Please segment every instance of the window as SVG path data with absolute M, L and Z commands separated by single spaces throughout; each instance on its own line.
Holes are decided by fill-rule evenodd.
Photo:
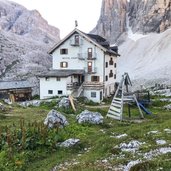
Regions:
M 91 76 L 91 81 L 94 82 L 99 82 L 99 76 Z
M 68 49 L 60 49 L 60 54 L 68 54 Z
M 115 62 L 114 64 L 114 68 L 116 68 L 117 64 Z
M 91 97 L 95 98 L 96 96 L 96 92 L 91 92 Z
M 63 91 L 62 90 L 58 90 L 58 95 L 62 95 L 63 93 Z
M 75 44 L 78 45 L 79 45 L 79 35 L 75 35 Z
M 114 79 L 116 79 L 116 74 L 114 74 Z
M 114 71 L 110 70 L 109 77 L 113 77 L 113 72 Z
M 60 77 L 56 77 L 56 81 L 60 81 Z
M 106 68 L 108 68 L 108 62 L 106 62 Z
M 60 67 L 63 68 L 67 68 L 68 66 L 68 62 L 60 62 Z
M 106 81 L 108 81 L 108 76 L 106 74 Z
M 88 72 L 92 72 L 92 62 L 88 62 Z
M 49 77 L 45 77 L 45 80 L 48 81 L 50 80 Z
M 110 58 L 109 65 L 113 65 L 113 58 Z
M 88 58 L 92 58 L 92 48 L 88 48 Z
M 53 94 L 53 90 L 48 90 L 48 94 Z

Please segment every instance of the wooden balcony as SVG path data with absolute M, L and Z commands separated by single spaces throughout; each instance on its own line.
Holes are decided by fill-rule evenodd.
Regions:
M 84 68 L 85 72 L 85 73 L 89 74 L 93 74 L 97 73 L 97 67 L 92 67 L 91 69 L 87 67 Z
M 72 82 L 68 83 L 67 84 L 67 90 L 73 90 L 79 88 L 77 87 L 81 87 L 79 86 L 82 85 L 77 82 L 70 83 Z
M 90 87 L 96 87 L 98 89 L 99 88 L 103 88 L 104 84 L 103 82 L 97 82 L 89 81 L 85 81 L 83 84 L 84 89 L 86 86 L 87 88 Z
M 97 58 L 97 53 L 93 53 L 92 56 L 89 56 L 88 53 L 78 53 L 78 59 L 83 60 L 96 60 Z

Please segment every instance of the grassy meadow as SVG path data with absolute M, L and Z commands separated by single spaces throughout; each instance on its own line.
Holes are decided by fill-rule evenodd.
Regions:
M 7 171 L 49 171 L 56 167 L 56 170 L 81 171 L 90 171 L 115 170 L 113 169 L 123 170 L 126 165 L 131 161 L 141 160 L 141 163 L 137 164 L 130 169 L 132 171 L 151 171 L 162 170 L 167 171 L 171 170 L 171 153 L 154 156 L 150 160 L 144 159 L 143 155 L 160 148 L 171 147 L 171 133 L 164 131 L 167 129 L 171 129 L 171 112 L 163 109 L 163 106 L 167 104 L 167 102 L 160 102 L 156 97 L 148 108 L 152 113 L 152 115 L 148 115 L 144 114 L 145 119 L 139 119 L 139 114 L 137 108 L 133 105 L 131 108 L 131 112 L 132 118 L 122 122 L 114 120 L 110 118 L 106 118 L 109 102 L 104 106 L 95 104 L 87 105 L 76 104 L 77 110 L 75 113 L 72 109 L 56 109 L 65 115 L 69 123 L 70 124 L 63 129 L 59 128 L 49 130 L 44 126 L 43 122 L 48 112 L 55 107 L 56 103 L 54 101 L 35 107 L 31 106 L 26 108 L 16 105 L 5 105 L 5 110 L 0 112 L 0 170 Z M 100 112 L 104 117 L 104 123 L 98 125 L 86 124 L 78 124 L 76 121 L 76 115 L 85 109 Z M 121 143 L 128 143 L 133 140 L 136 140 L 143 143 L 137 151 L 133 152 L 127 151 L 123 151 L 119 148 Z M 74 147 L 68 148 L 59 147 L 56 144 L 70 138 L 76 138 L 80 139 L 80 143 Z M 165 140 L 166 144 L 157 144 L 155 140 Z M 125 106 L 123 115 L 127 117 L 127 106 Z M 124 134 L 128 135 L 121 138 L 116 138 L 116 136 Z M 156 131 L 156 133 L 150 133 L 150 131 Z

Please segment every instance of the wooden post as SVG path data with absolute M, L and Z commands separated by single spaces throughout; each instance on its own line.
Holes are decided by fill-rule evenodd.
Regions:
M 131 116 L 131 112 L 129 102 L 128 104 L 128 113 L 129 119 Z M 128 94 L 128 84 L 126 82 L 126 91 Z
M 75 112 L 76 110 L 73 100 L 73 97 L 70 95 L 69 94 L 69 99 L 72 107 Z

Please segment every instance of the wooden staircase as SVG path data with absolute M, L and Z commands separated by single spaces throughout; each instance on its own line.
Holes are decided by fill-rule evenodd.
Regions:
M 71 94 L 73 97 L 80 97 L 80 96 L 83 91 L 83 82 L 78 89 L 73 91 Z
M 137 100 L 135 94 L 128 92 L 128 85 L 132 85 L 129 77 L 128 73 L 124 73 L 124 75 L 122 75 L 122 78 L 118 86 L 113 99 L 111 103 L 110 107 L 108 111 L 107 116 L 108 117 L 118 120 L 123 120 L 123 108 L 125 103 L 129 103 L 128 104 L 132 102 L 136 103 L 137 107 L 138 107 L 141 118 L 144 118 L 143 114 L 141 110 Z

